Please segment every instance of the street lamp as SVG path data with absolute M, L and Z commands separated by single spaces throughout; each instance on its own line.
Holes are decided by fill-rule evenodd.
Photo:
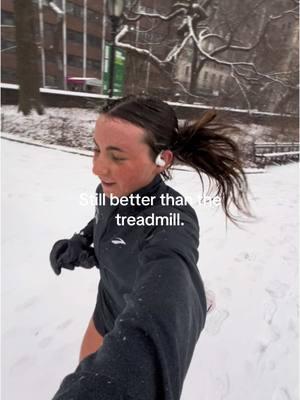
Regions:
M 117 30 L 121 16 L 123 12 L 124 6 L 124 0 L 108 0 L 107 3 L 108 15 L 111 21 L 111 30 L 112 42 L 110 58 L 109 67 L 109 75 L 108 92 L 109 98 L 113 97 L 114 77 L 115 55 L 115 39 L 117 32 Z

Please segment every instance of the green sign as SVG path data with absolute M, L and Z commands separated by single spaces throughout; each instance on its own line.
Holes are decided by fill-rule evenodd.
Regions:
M 122 96 L 123 94 L 124 79 L 125 69 L 125 50 L 118 48 L 115 49 L 114 73 L 113 96 Z M 109 69 L 111 53 L 111 45 L 105 44 L 105 49 L 104 72 L 103 94 L 108 95 L 109 73 Z

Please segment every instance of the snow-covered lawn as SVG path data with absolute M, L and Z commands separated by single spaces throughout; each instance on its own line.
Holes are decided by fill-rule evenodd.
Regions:
M 196 200 L 201 188 L 199 178 L 191 172 L 177 172 L 170 185 L 186 195 L 194 195 L 194 206 L 198 214 L 201 230 L 199 268 L 206 286 L 216 294 L 216 309 L 208 316 L 205 329 L 199 339 L 185 382 L 181 400 L 298 400 L 298 395 L 298 238 L 298 163 L 268 168 L 264 174 L 248 175 L 252 196 L 252 207 L 258 219 L 241 230 L 229 223 L 227 231 L 222 210 L 197 204 Z M 27 399 L 32 400 L 50 399 L 57 389 L 62 378 L 77 366 L 82 336 L 93 311 L 99 275 L 97 270 L 65 270 L 58 278 L 52 271 L 48 259 L 50 249 L 56 240 L 70 236 L 84 226 L 93 216 L 93 206 L 80 206 L 79 193 L 93 193 L 99 180 L 91 174 L 91 158 L 10 141 L 2 139 L 2 339 L 2 398 L 9 400 Z
M 21 113 L 17 112 L 17 106 L 11 105 L 2 105 L 1 114 L 2 131 L 7 133 L 37 140 L 49 144 L 57 144 L 86 149 L 90 149 L 92 145 L 92 134 L 97 116 L 99 115 L 99 109 L 95 108 L 86 109 L 49 107 L 45 109 L 45 115 L 39 116 L 34 110 L 30 115 L 25 116 Z M 234 124 L 241 132 L 232 132 L 232 134 L 237 141 L 240 142 L 242 147 L 246 144 L 255 141 L 288 141 L 297 140 L 298 132 L 293 130 L 291 126 L 289 130 L 289 138 L 286 131 L 283 133 L 277 125 L 271 126 L 252 124 L 241 124 Z M 232 123 L 229 117 L 228 123 Z

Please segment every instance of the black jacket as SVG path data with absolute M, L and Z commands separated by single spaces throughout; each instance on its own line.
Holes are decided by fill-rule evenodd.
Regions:
M 204 287 L 197 266 L 198 257 L 199 229 L 196 213 L 190 205 L 176 206 L 161 206 L 160 194 L 168 194 L 174 198 L 183 197 L 163 182 L 159 175 L 149 185 L 133 193 L 142 196 L 156 196 L 154 206 L 97 206 L 93 234 L 95 253 L 99 263 L 101 279 L 99 287 L 104 329 L 107 333 L 100 349 L 83 360 L 72 374 L 66 376 L 53 400 L 130 400 L 180 400 L 184 380 L 199 336 L 204 327 L 206 315 L 206 301 Z M 179 213 L 184 226 L 136 226 L 117 226 L 116 214 L 123 216 L 150 216 L 152 213 L 157 216 L 168 216 L 173 213 Z M 102 188 L 100 184 L 96 192 L 102 194 Z

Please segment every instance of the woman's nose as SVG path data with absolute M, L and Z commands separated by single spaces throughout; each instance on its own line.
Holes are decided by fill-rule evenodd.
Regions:
M 98 176 L 107 176 L 109 171 L 108 165 L 107 164 L 100 155 L 93 157 L 93 169 L 92 167 L 93 174 L 97 175 Z

